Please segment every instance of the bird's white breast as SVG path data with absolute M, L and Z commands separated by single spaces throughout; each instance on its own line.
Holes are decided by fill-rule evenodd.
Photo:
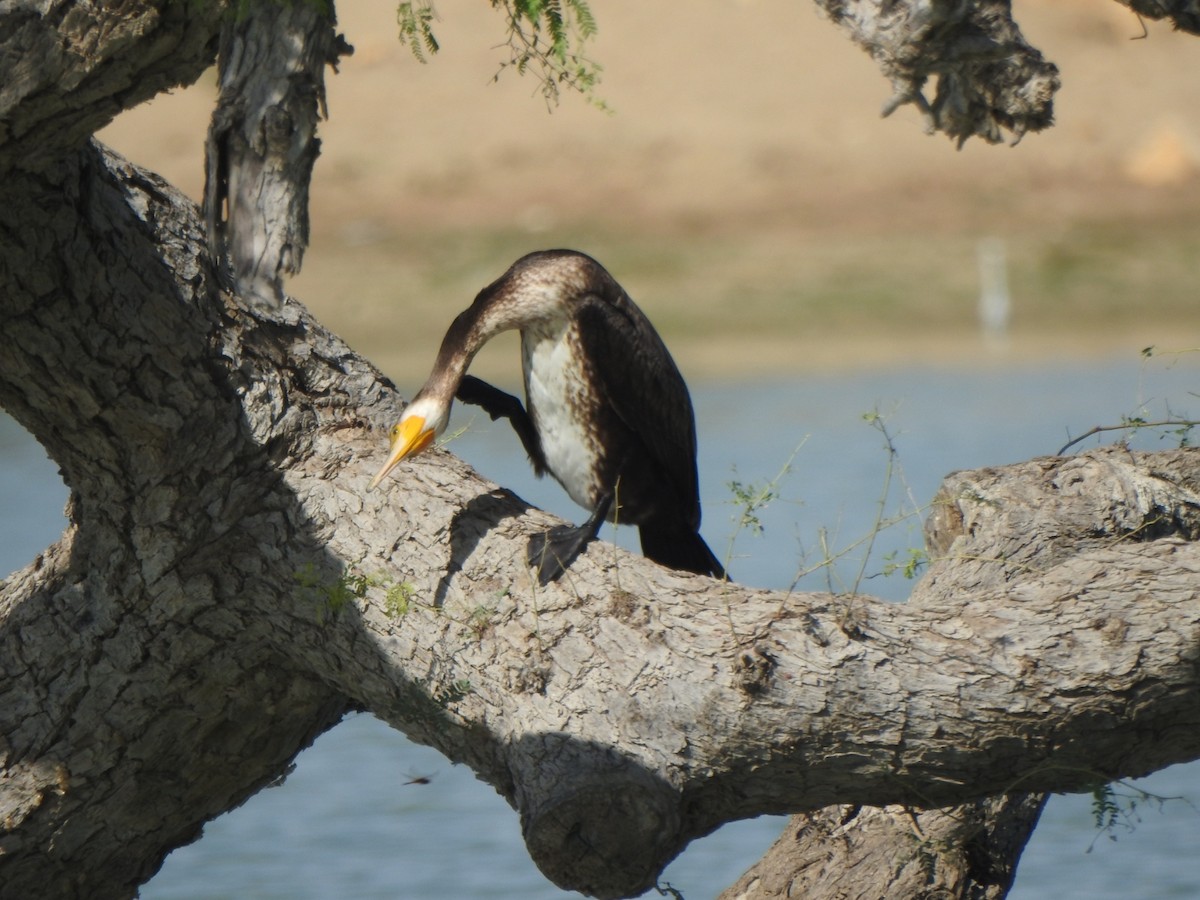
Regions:
M 522 334 L 523 359 L 528 405 L 540 438 L 548 469 L 563 486 L 573 500 L 583 507 L 591 510 L 599 495 L 596 436 L 587 428 L 587 412 L 594 401 L 586 380 L 587 375 L 580 349 L 572 343 L 567 322 L 528 329 Z

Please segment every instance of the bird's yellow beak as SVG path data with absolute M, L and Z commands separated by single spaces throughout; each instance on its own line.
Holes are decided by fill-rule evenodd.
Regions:
M 435 437 L 434 430 L 425 428 L 425 418 L 421 416 L 410 416 L 393 427 L 390 434 L 390 455 L 369 486 L 369 490 L 376 487 L 398 462 L 409 456 L 415 455 L 428 447 Z

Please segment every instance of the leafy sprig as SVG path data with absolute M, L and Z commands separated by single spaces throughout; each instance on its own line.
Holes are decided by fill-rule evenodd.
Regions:
M 436 55 L 440 49 L 440 45 L 433 32 L 433 25 L 438 19 L 431 0 L 408 0 L 400 3 L 397 10 L 397 20 L 399 28 L 399 38 L 402 45 L 408 47 L 413 56 L 421 63 L 427 62 L 429 56 Z
M 494 80 L 506 69 L 514 69 L 519 74 L 533 73 L 537 78 L 541 93 L 548 105 L 558 104 L 562 87 L 577 91 L 599 108 L 607 109 L 606 104 L 594 95 L 603 68 L 585 53 L 585 46 L 597 35 L 597 24 L 587 0 L 490 0 L 493 9 L 499 10 L 505 18 L 508 59 L 500 64 Z M 439 51 L 440 44 L 433 30 L 438 19 L 433 0 L 406 0 L 398 5 L 397 16 L 400 40 L 422 64 Z

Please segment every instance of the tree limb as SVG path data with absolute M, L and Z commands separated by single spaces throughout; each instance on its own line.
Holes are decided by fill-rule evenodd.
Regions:
M 275 307 L 282 300 L 282 276 L 298 273 L 309 237 L 308 190 L 320 143 L 316 136 L 317 121 L 324 113 L 324 68 L 352 49 L 334 30 L 333 6 L 314 3 L 254 3 L 244 16 L 227 17 L 223 25 L 219 58 L 219 95 L 206 142 L 205 212 L 209 244 L 220 272 L 229 274 L 226 282 L 246 297 Z
M 836 897 L 845 900 L 876 900 L 880 897 L 926 897 L 998 900 L 1006 896 L 1015 876 L 1015 864 L 1039 817 L 1045 795 L 1019 794 L 966 804 L 949 811 L 922 811 L 897 805 L 883 808 L 838 806 L 794 816 L 778 841 L 718 900 L 739 900 L 800 897 Z
M 926 2 L 881 3 L 877 0 L 816 0 L 818 7 L 872 56 L 892 85 L 893 93 L 882 110 L 885 117 L 906 103 L 918 108 L 929 132 L 942 131 L 960 146 L 973 135 L 996 144 L 1009 132 L 1014 143 L 1030 131 L 1039 131 L 1053 123 L 1053 97 L 1059 87 L 1058 70 L 1024 39 L 1011 14 L 1010 0 L 930 0 Z M 923 91 L 929 77 L 937 77 L 936 93 L 931 101 Z
M 811 835 L 894 828 L 896 810 L 831 819 L 834 805 L 976 806 L 982 831 L 957 830 L 955 847 L 1002 821 L 985 795 L 1080 787 L 1100 779 L 1132 776 L 1196 756 L 1197 505 L 1197 453 L 1145 455 L 1109 450 L 950 477 L 930 524 L 934 566 L 903 608 L 859 596 L 783 595 L 674 574 L 603 544 L 591 547 L 556 588 L 537 588 L 517 549 L 549 519 L 437 452 L 404 469 L 383 493 L 363 494 L 401 400 L 385 380 L 291 302 L 266 311 L 219 290 L 196 209 L 163 182 L 84 140 L 116 111 L 210 62 L 219 11 L 214 3 L 95 7 L 55 2 L 56 18 L 6 10 L 0 36 L 0 290 L 0 401 L 49 449 L 73 491 L 65 537 L 0 589 L 0 895 L 129 896 L 172 848 L 195 837 L 202 823 L 284 773 L 293 756 L 348 709 L 365 708 L 475 770 L 520 810 L 529 852 L 555 883 L 607 897 L 641 891 L 688 841 L 736 817 L 807 810 Z M 1034 128 L 1035 115 L 1006 124 L 1012 93 L 1053 84 L 1052 69 L 995 59 L 997 109 L 972 80 L 989 78 L 970 40 L 1018 42 L 1006 28 L 938 6 L 915 30 L 964 48 L 930 108 L 953 135 L 978 127 Z M 919 49 L 896 76 L 911 87 L 933 70 Z M 970 862 L 966 884 L 1001 884 Z M 21 65 L 28 48 L 46 57 L 48 70 Z M 922 834 L 939 833 L 935 814 L 917 813 Z M 932 863 L 950 882 L 956 865 L 943 854 Z M 1015 860 L 1017 837 L 991 859 Z
M 1175 28 L 1194 34 L 1200 34 L 1200 2 L 1196 0 L 1117 0 L 1140 16 L 1154 20 L 1169 19 Z
M 216 2 L 81 3 L 76 0 L 18 0 L 5 6 L 0 14 L 0 173 L 15 167 L 34 170 L 53 163 L 61 152 L 78 148 L 118 114 L 170 88 L 193 82 L 213 62 L 223 5 Z
M 196 210 L 152 177 L 95 148 L 61 171 L 59 187 L 74 203 L 48 207 L 45 176 L 9 183 L 16 221 L 0 220 L 0 259 L 19 259 L 58 280 L 38 294 L 11 278 L 0 286 L 9 338 L 0 354 L 0 400 L 48 447 L 72 488 L 71 528 L 63 543 L 3 587 L 0 720 L 10 792 L 4 883 L 24 887 L 84 878 L 97 895 L 128 890 L 204 821 L 278 775 L 291 757 L 345 708 L 364 708 L 475 770 L 520 811 L 528 849 L 557 884 L 603 897 L 643 891 L 687 842 L 735 818 L 851 804 L 939 807 L 1015 791 L 1078 789 L 1097 780 L 1138 775 L 1197 756 L 1196 637 L 1200 614 L 1195 451 L 1145 456 L 1115 450 L 958 475 L 948 481 L 931 529 L 938 562 L 905 607 L 857 596 L 781 595 L 669 572 L 603 544 L 589 549 L 558 587 L 538 589 L 518 550 L 549 518 L 483 481 L 442 451 L 405 468 L 385 491 L 364 492 L 400 400 L 377 374 L 293 305 L 276 315 L 253 312 L 212 291 Z M 73 217 L 70 267 L 56 258 L 66 217 Z M 388 590 L 403 585 L 408 607 L 400 614 Z

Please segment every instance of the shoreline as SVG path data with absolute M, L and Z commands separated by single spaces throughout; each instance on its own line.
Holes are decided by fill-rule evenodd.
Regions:
M 1168 365 L 1164 358 L 1187 359 L 1193 349 L 1164 341 L 1170 334 L 1169 323 L 1158 329 L 1103 329 L 1064 336 L 1050 333 L 1017 333 L 1001 344 L 986 341 L 978 332 L 945 332 L 910 335 L 824 335 L 819 338 L 796 339 L 746 335 L 733 337 L 674 338 L 666 334 L 667 346 L 689 385 L 729 382 L 747 382 L 805 376 L 832 376 L 918 368 L 948 372 L 1039 368 L 1138 362 L 1147 346 L 1156 348 L 1147 365 Z M 398 353 L 355 348 L 383 370 L 407 396 L 423 383 L 433 362 L 439 337 L 425 346 Z M 512 390 L 521 384 L 520 363 L 515 334 L 501 337 L 483 351 L 472 366 L 472 374 Z

